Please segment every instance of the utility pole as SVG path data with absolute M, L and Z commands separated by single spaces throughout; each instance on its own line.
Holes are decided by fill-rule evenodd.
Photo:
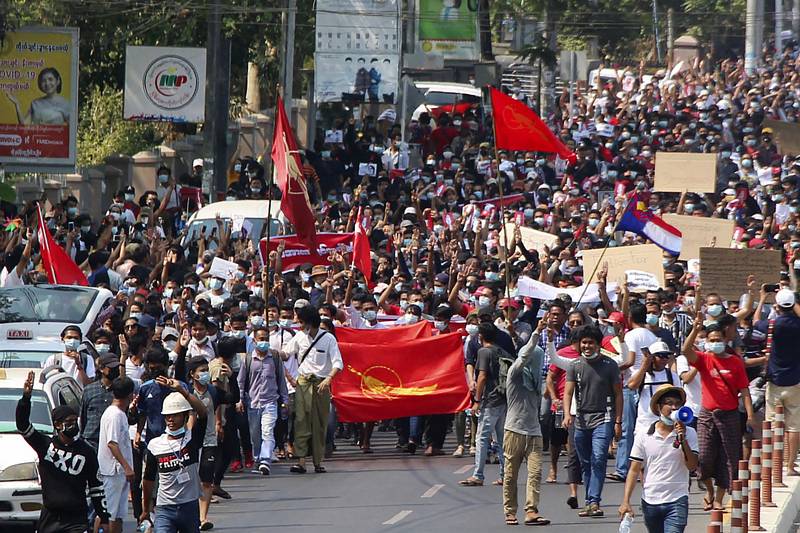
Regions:
M 284 42 L 283 83 L 283 97 L 287 115 L 291 122 L 292 116 L 292 104 L 294 65 L 296 5 L 296 0 L 287 0 L 287 9 L 282 16 L 284 33 L 282 37 Z
M 764 11 L 764 0 L 757 0 L 756 7 L 756 16 L 754 21 L 756 34 L 756 69 L 761 63 L 761 55 L 763 47 Z
M 211 202 L 215 201 L 217 193 L 224 193 L 227 188 L 227 129 L 230 71 L 230 42 L 222 36 L 222 25 L 221 6 L 218 0 L 210 0 L 211 9 L 208 21 L 207 79 L 206 121 L 204 125 L 204 139 L 206 147 L 205 152 L 213 156 L 213 180 L 209 190 L 209 198 Z
M 780 58 L 782 56 L 783 48 L 782 42 L 783 22 L 783 0 L 775 0 L 775 41 L 776 57 Z
M 792 15 L 792 30 L 794 38 L 797 39 L 800 34 L 800 0 L 793 0 Z
M 668 8 L 667 13 L 667 60 L 668 62 L 673 60 L 674 50 L 674 13 L 673 8 Z
M 755 72 L 757 65 L 757 35 L 756 28 L 757 8 L 758 0 L 747 0 L 746 5 L 746 21 L 745 52 L 745 73 L 749 76 Z
M 655 46 L 657 55 L 657 62 L 660 64 L 662 61 L 662 50 L 660 41 L 659 32 L 657 4 L 657 0 L 653 0 L 653 26 L 655 42 Z

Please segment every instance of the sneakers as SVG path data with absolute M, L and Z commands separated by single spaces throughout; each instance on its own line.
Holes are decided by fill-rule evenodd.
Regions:
M 237 473 L 243 471 L 243 466 L 240 460 L 235 460 L 230 463 L 229 470 L 230 473 Z
M 221 498 L 228 500 L 232 498 L 232 496 L 225 490 L 218 486 L 214 486 L 212 490 L 212 494 Z
M 254 459 L 252 453 L 253 452 L 246 452 L 245 454 L 245 458 L 244 467 L 247 469 L 252 469 L 254 465 Z
M 265 463 L 261 463 L 258 468 L 259 473 L 264 476 L 266 476 L 270 475 L 270 469 L 269 465 Z
M 459 445 L 455 450 L 452 455 L 454 457 L 459 457 L 457 458 L 463 457 L 464 453 L 464 447 L 463 445 Z

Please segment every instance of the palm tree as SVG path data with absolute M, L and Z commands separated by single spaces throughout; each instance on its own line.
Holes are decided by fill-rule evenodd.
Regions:
M 538 74 L 537 80 L 536 109 L 538 110 L 541 104 L 541 95 L 543 68 L 545 66 L 552 68 L 557 64 L 557 58 L 555 53 L 548 45 L 546 39 L 540 35 L 534 43 L 524 46 L 519 52 L 516 57 L 522 61 L 526 62 L 532 67 L 536 66 Z

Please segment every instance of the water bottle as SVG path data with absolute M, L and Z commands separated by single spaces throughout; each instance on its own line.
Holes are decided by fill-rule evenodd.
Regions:
M 144 519 L 139 525 L 137 529 L 137 532 L 144 533 L 151 531 L 153 524 L 148 519 Z
M 623 518 L 620 524 L 619 529 L 619 533 L 631 533 L 633 524 L 633 517 L 630 513 L 626 513 Z

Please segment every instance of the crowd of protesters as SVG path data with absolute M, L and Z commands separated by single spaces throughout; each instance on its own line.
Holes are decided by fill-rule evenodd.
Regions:
M 544 465 L 547 485 L 558 483 L 560 452 L 567 450 L 567 503 L 582 517 L 600 517 L 604 481 L 627 482 L 619 515 L 640 513 L 630 501 L 640 473 L 644 472 L 641 512 L 649 531 L 682 531 L 687 521 L 690 474 L 705 488 L 703 509 L 722 509 L 740 458 L 749 454 L 749 442 L 780 402 L 786 410 L 788 475 L 794 475 L 800 425 L 800 359 L 794 357 L 800 326 L 794 292 L 800 260 L 800 160 L 780 150 L 764 118 L 796 122 L 800 114 L 799 55 L 790 47 L 782 54 L 767 54 L 755 75 L 747 76 L 740 58 L 662 69 L 647 80 L 635 69 L 578 95 L 571 113 L 565 92 L 546 121 L 578 158 L 570 162 L 545 153 L 494 151 L 491 119 L 478 105 L 453 114 L 441 109 L 421 114 L 407 126 L 405 143 L 394 111 L 336 122 L 331 129 L 342 130 L 342 143 L 318 143 L 302 153 L 303 171 L 319 232 L 352 232 L 359 207 L 369 223 L 374 286 L 370 287 L 345 254 L 333 253 L 330 268 L 307 265 L 280 274 L 280 248 L 263 261 L 247 235 L 219 219 L 216 230 L 181 245 L 188 213 L 180 191 L 201 183 L 202 161 L 196 161 L 191 175 L 173 176 L 166 167 L 159 168 L 151 191 L 120 190 L 102 220 L 93 220 L 72 196 L 45 212 L 48 229 L 86 273 L 90 284 L 115 292 L 115 313 L 94 331 L 63 330 L 64 352 L 54 360 L 85 386 L 79 421 L 83 440 L 96 450 L 111 523 L 125 518 L 130 490 L 134 518 L 164 531 L 212 528 L 210 501 L 232 497 L 223 487 L 224 478 L 248 468 L 268 477 L 276 461 L 289 460 L 293 474 L 307 473 L 306 456 L 320 474 L 338 439 L 352 439 L 368 454 L 374 424 L 338 425 L 330 399 L 330 382 L 343 365 L 336 341 L 336 327 L 381 328 L 430 320 L 436 332 L 463 331 L 466 376 L 473 402 L 466 412 L 378 422 L 397 431 L 397 453 L 443 454 L 451 422 L 455 437 L 453 456 L 475 456 L 475 469 L 461 486 L 483 486 L 487 462 L 499 461 L 505 523 L 517 524 L 516 480 L 522 460 L 528 463 L 525 524 L 547 524 L 538 507 Z M 525 276 L 565 291 L 585 284 L 582 250 L 640 244 L 644 238 L 614 228 L 630 195 L 638 191 L 654 212 L 732 219 L 736 227 L 730 247 L 783 250 L 784 270 L 760 288 L 742 271 L 740 300 L 725 300 L 668 252 L 664 252 L 665 287 L 641 293 L 612 287 L 604 266 L 598 270 L 598 301 L 578 301 L 564 292 L 547 301 L 520 294 L 519 280 Z M 718 153 L 715 193 L 664 193 L 654 189 L 654 156 L 657 151 Z M 33 210 L 26 207 L 0 236 L 5 253 L 0 285 L 10 287 L 47 281 L 39 266 Z M 225 200 L 280 198 L 260 161 L 236 160 Z M 543 250 L 526 249 L 519 230 L 504 237 L 499 231 L 503 221 L 553 234 L 557 244 Z M 239 265 L 231 280 L 209 275 L 215 256 Z M 694 409 L 695 423 L 675 422 L 672 413 L 685 404 Z M 375 175 L 358 175 L 363 163 L 375 163 Z M 500 195 L 520 195 L 501 209 Z

